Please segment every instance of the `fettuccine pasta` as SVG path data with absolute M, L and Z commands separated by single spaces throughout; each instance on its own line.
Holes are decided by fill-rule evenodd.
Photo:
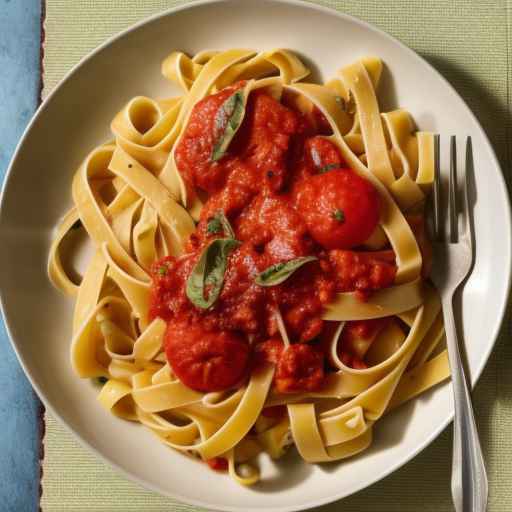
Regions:
M 140 96 L 132 99 L 112 120 L 113 139 L 91 151 L 74 175 L 72 186 L 73 206 L 60 222 L 49 254 L 49 276 L 54 285 L 75 300 L 70 361 L 79 378 L 98 380 L 102 385 L 98 398 L 104 408 L 120 418 L 141 423 L 164 445 L 207 462 L 215 469 L 224 470 L 241 485 L 252 485 L 260 480 L 258 458 L 262 453 L 278 460 L 293 444 L 302 458 L 312 464 L 349 458 L 370 446 L 374 427 L 385 413 L 449 377 L 448 359 L 440 344 L 444 333 L 439 296 L 428 280 L 430 251 L 424 220 L 425 202 L 433 182 L 434 134 L 416 130 L 411 116 L 404 110 L 380 112 L 377 93 L 383 63 L 372 56 L 342 67 L 325 85 L 306 82 L 309 71 L 293 52 L 280 49 L 259 53 L 244 48 L 217 52 L 202 52 L 192 57 L 175 51 L 162 62 L 162 75 L 181 88 L 182 95 L 161 100 Z M 66 267 L 70 257 L 65 239 L 84 228 L 95 250 L 79 282 Z

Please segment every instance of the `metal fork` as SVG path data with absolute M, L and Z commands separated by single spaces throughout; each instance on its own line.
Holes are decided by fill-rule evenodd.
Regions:
M 468 197 L 468 178 L 473 169 L 471 137 L 466 138 L 466 170 L 463 188 L 461 209 L 458 203 L 456 138 L 452 135 L 450 147 L 450 168 L 448 202 L 448 234 L 443 237 L 443 225 L 441 201 L 441 185 L 439 135 L 435 136 L 435 171 L 433 195 L 434 217 L 434 265 L 431 277 L 441 296 L 452 382 L 455 409 L 454 422 L 451 490 L 456 512 L 485 512 L 488 494 L 488 481 L 471 402 L 471 398 L 460 353 L 453 310 L 453 298 L 456 291 L 470 273 L 473 263 L 473 235 Z

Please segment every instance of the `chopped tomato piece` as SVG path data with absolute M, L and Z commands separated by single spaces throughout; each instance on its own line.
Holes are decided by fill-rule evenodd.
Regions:
M 244 332 L 248 334 L 257 334 L 260 330 L 260 326 L 263 321 L 265 312 L 265 291 L 254 282 L 254 276 L 266 267 L 262 255 L 258 254 L 250 243 L 244 243 L 230 255 L 224 278 L 224 283 L 220 298 L 214 309 L 206 314 L 205 321 L 214 328 Z
M 341 292 L 359 291 L 363 294 L 370 293 L 377 290 L 391 286 L 395 279 L 397 268 L 395 262 L 395 256 L 393 251 L 364 252 L 360 252 L 337 250 L 329 251 L 329 259 L 334 269 L 334 274 L 336 281 L 336 291 Z
M 210 468 L 216 471 L 227 471 L 228 469 L 228 460 L 222 457 L 214 457 L 214 458 L 206 460 L 206 462 Z
M 277 365 L 284 349 L 284 344 L 280 339 L 276 338 L 272 338 L 257 344 L 255 348 L 255 357 L 257 363 L 262 363 L 266 362 L 271 363 Z
M 188 305 L 188 300 L 185 294 L 185 286 L 186 280 L 194 264 L 194 253 L 180 258 L 176 258 L 169 256 L 155 262 L 151 267 L 150 272 L 152 279 L 152 286 L 150 292 L 150 302 L 149 315 L 151 319 L 158 317 L 168 320 Z
M 324 305 L 331 301 L 335 293 L 335 287 L 331 276 L 323 270 L 324 261 L 309 263 L 294 273 L 292 277 L 280 285 L 269 289 L 269 294 L 278 306 L 286 325 L 289 335 L 293 340 L 308 341 L 313 339 L 319 335 L 323 327 L 323 321 L 321 317 Z
M 380 214 L 380 199 L 374 186 L 368 181 L 349 169 L 337 169 L 312 176 L 304 180 L 295 187 L 295 199 L 297 208 L 303 217 L 313 238 L 326 249 L 348 249 L 362 244 L 371 235 L 378 223 Z
M 336 145 L 324 137 L 317 136 L 308 139 L 305 144 L 305 150 L 309 161 L 314 170 L 318 173 L 323 173 L 331 170 L 346 167 L 340 153 Z
M 229 388 L 239 382 L 245 375 L 248 367 L 249 351 L 248 345 L 240 335 L 232 331 L 206 331 L 201 324 L 178 320 L 169 322 L 165 336 L 165 352 L 170 365 L 176 376 L 187 386 L 193 389 L 204 392 L 219 391 Z
M 237 232 L 243 240 L 250 240 L 267 257 L 268 265 L 296 258 L 311 253 L 313 246 L 311 239 L 308 235 L 307 227 L 299 212 L 294 209 L 284 197 L 278 196 L 258 196 L 245 210 L 240 216 L 238 220 Z
M 212 160 L 212 153 L 218 137 L 215 122 L 218 111 L 226 100 L 237 90 L 244 86 L 244 82 L 239 82 L 201 100 L 194 106 L 187 125 L 181 137 L 175 152 L 177 168 L 187 182 L 210 193 L 219 190 L 224 185 L 229 169 Z
M 289 346 L 282 354 L 278 364 L 275 379 L 275 384 L 278 392 L 283 393 L 288 393 L 306 391 L 316 391 L 320 389 L 322 385 L 324 377 L 324 359 L 322 353 L 318 350 L 310 345 L 305 343 L 297 343 Z
M 250 96 L 247 108 L 246 119 L 234 143 L 244 145 L 243 157 L 257 172 L 258 179 L 257 186 L 272 191 L 279 191 L 285 183 L 287 172 L 287 158 L 291 141 L 291 136 L 301 130 L 300 117 L 297 113 L 286 107 L 272 97 L 261 91 L 256 91 Z

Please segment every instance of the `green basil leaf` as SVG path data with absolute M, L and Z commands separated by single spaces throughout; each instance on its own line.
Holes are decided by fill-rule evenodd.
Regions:
M 229 221 L 225 215 L 223 211 L 219 211 L 218 215 L 224 231 L 224 233 L 226 237 L 235 239 L 235 233 Z
M 216 141 L 214 145 L 211 157 L 211 161 L 218 161 L 223 157 L 231 141 L 242 123 L 245 111 L 245 96 L 243 90 L 238 90 L 226 99 L 226 100 L 220 107 L 217 112 L 214 121 L 214 128 L 216 136 Z
M 285 262 L 278 263 L 269 267 L 255 277 L 256 284 L 266 287 L 273 286 L 280 284 L 293 274 L 294 272 L 305 264 L 309 262 L 317 260 L 318 258 L 314 256 L 307 256 L 305 257 L 301 257 Z
M 338 221 L 340 223 L 344 223 L 345 221 L 345 216 L 344 211 L 340 209 L 335 209 L 331 215 L 333 219 Z
M 205 248 L 198 261 L 194 267 L 187 281 L 186 290 L 186 294 L 189 300 L 196 306 L 202 309 L 206 309 L 213 305 L 219 296 L 222 289 L 229 254 L 240 245 L 240 242 L 231 238 L 215 239 Z
M 208 222 L 207 226 L 207 230 L 208 234 L 218 234 L 222 229 L 226 238 L 230 238 L 235 239 L 235 234 L 233 229 L 229 221 L 222 210 L 219 210 Z
M 222 228 L 222 224 L 220 220 L 217 216 L 215 216 L 208 221 L 207 226 L 207 233 L 210 234 L 217 234 L 221 232 Z
M 340 164 L 331 163 L 321 167 L 318 169 L 318 173 L 321 174 L 329 171 L 332 170 L 340 168 Z

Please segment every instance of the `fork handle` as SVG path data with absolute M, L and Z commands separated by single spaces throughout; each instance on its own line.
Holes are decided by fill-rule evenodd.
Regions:
M 474 417 L 470 394 L 460 354 L 456 327 L 453 312 L 453 296 L 443 297 L 443 310 L 454 398 L 454 408 L 452 470 L 452 479 L 451 484 L 452 496 L 456 512 L 486 512 L 488 493 L 488 483 L 485 466 Z

